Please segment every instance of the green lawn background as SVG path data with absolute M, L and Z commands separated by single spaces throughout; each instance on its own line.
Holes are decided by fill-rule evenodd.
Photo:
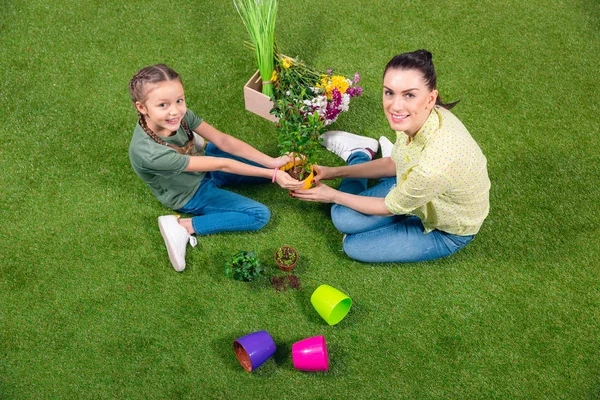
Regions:
M 186 272 L 177 275 L 170 265 L 155 219 L 169 212 L 156 201 L 130 168 L 127 151 L 136 117 L 127 92 L 128 80 L 142 66 L 165 61 L 183 76 L 188 106 L 217 128 L 234 135 L 275 156 L 277 151 L 274 126 L 244 110 L 242 87 L 256 68 L 252 53 L 245 48 L 246 33 L 231 1 L 116 1 L 1 0 L 0 5 L 0 234 L 0 399 L 99 398 L 596 398 L 600 397 L 599 224 L 599 5 L 597 1 L 348 1 L 301 0 L 280 2 L 275 36 L 284 52 L 321 69 L 332 67 L 346 75 L 359 71 L 365 92 L 334 127 L 374 137 L 393 137 L 381 110 L 381 73 L 386 62 L 396 53 L 426 48 L 433 52 L 444 100 L 462 99 L 455 111 L 486 153 L 492 186 L 490 215 L 474 242 L 453 257 L 429 263 L 368 265 L 349 260 L 341 251 L 341 236 L 329 222 L 329 206 L 296 202 L 275 185 L 234 189 L 271 207 L 272 221 L 260 232 L 200 236 L 198 248 L 188 250 Z M 226 279 L 221 269 L 226 258 L 241 249 L 255 249 L 273 272 L 272 253 L 282 243 L 296 246 L 301 258 L 296 270 L 304 289 L 276 294 L 265 279 L 248 285 Z M 244 372 L 233 355 L 232 340 L 262 328 L 269 331 L 279 348 L 275 356 L 253 373 Z M 323 282 L 347 291 L 355 302 L 347 319 L 329 328 L 310 307 L 310 293 Z M 330 350 L 330 372 L 313 374 L 294 371 L 290 353 L 293 342 L 313 335 L 325 335 Z M 342 161 L 322 149 L 322 164 L 339 165 Z

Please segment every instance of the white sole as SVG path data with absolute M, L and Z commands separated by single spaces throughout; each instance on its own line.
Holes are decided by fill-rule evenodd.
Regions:
M 179 254 L 173 247 L 172 243 L 169 241 L 167 239 L 166 231 L 164 227 L 163 220 L 159 218 L 159 228 L 164 241 L 167 248 L 169 258 L 172 265 L 177 272 L 182 272 L 185 268 L 185 259 L 182 260 L 179 256 Z

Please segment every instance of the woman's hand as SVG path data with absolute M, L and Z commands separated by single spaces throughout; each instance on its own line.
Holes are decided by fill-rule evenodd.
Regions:
M 303 190 L 296 190 L 291 193 L 292 197 L 307 201 L 327 203 L 334 203 L 335 196 L 338 191 L 328 186 L 321 183 L 322 182 L 317 182 L 314 188 Z
M 334 179 L 338 176 L 333 175 L 333 168 L 331 167 L 322 166 L 318 165 L 313 165 L 313 167 L 315 172 L 314 183 L 318 182 L 322 180 L 329 180 Z
M 275 171 L 275 180 L 282 188 L 290 190 L 294 190 L 302 188 L 305 183 L 292 178 L 287 172 L 279 170 Z

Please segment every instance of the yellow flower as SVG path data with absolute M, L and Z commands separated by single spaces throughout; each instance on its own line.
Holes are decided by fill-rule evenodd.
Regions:
M 276 82 L 278 78 L 278 75 L 276 70 L 273 70 L 273 72 L 271 78 L 271 82 Z
M 349 86 L 347 79 L 343 76 L 333 76 L 331 79 L 331 85 L 334 86 L 330 89 L 333 90 L 334 87 L 338 87 L 337 88 L 341 94 L 345 93 Z
M 323 74 L 320 81 L 316 85 L 317 89 L 318 88 L 324 89 L 327 99 L 332 100 L 332 92 L 336 87 L 341 94 L 347 93 L 346 92 L 349 87 L 349 84 L 347 78 L 338 75 L 330 77 L 330 76 Z
M 287 57 L 283 59 L 283 67 L 286 69 L 290 68 L 293 64 L 293 60 L 291 58 Z
M 320 88 L 325 88 L 328 86 L 329 80 L 329 76 L 324 74 L 323 74 L 319 83 L 317 83 L 317 87 Z

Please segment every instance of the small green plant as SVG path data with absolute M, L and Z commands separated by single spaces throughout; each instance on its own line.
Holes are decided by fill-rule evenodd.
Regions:
M 298 259 L 298 255 L 297 251 L 293 248 L 289 246 L 282 246 L 276 250 L 275 255 L 275 260 L 278 266 L 284 269 L 288 268 L 292 269 Z
M 254 251 L 239 251 L 225 263 L 225 275 L 230 278 L 241 281 L 251 281 L 262 275 L 264 269 L 257 257 Z

